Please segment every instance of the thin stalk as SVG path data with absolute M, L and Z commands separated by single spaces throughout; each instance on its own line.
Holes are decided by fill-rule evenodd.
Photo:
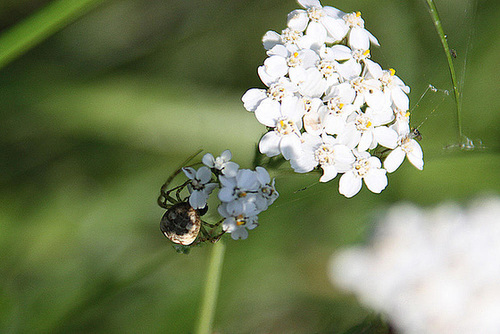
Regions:
M 105 0 L 56 0 L 46 6 L 0 35 L 0 69 L 6 65 L 56 32 L 94 8 Z
M 195 333 L 198 334 L 207 334 L 212 333 L 212 328 L 215 312 L 222 268 L 224 259 L 225 245 L 223 240 L 219 240 L 212 248 L 209 263 L 206 281 L 202 301 L 197 327 Z
M 461 114 L 461 95 L 458 87 L 458 83 L 450 49 L 441 22 L 437 9 L 433 0 L 426 0 L 434 25 L 439 36 L 447 59 L 453 87 L 456 105 L 457 115 L 457 124 L 459 135 L 459 141 L 461 141 L 463 137 L 462 133 Z

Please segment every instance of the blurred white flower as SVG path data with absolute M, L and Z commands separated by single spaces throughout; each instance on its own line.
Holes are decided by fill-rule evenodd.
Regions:
M 253 211 L 254 212 L 248 211 L 246 213 L 235 210 L 229 211 L 226 203 L 222 203 L 218 208 L 219 214 L 225 218 L 222 225 L 224 231 L 231 234 L 232 239 L 236 240 L 241 239 L 246 239 L 248 236 L 248 230 L 255 229 L 258 225 L 258 212 L 255 208 Z
M 230 161 L 232 157 L 230 150 L 224 150 L 220 156 L 216 158 L 210 153 L 205 154 L 202 159 L 203 164 L 210 168 L 220 171 L 224 175 L 228 177 L 232 177 L 236 176 L 236 174 L 239 168 L 238 164 Z
M 272 204 L 279 196 L 279 195 L 275 187 L 275 181 L 273 178 L 272 182 L 269 174 L 265 168 L 258 166 L 256 169 L 257 178 L 260 184 L 259 190 L 258 190 L 256 199 L 255 204 L 258 210 L 261 211 L 267 210 L 268 206 Z
M 500 333 L 500 225 L 500 197 L 494 197 L 474 201 L 467 209 L 451 204 L 444 204 L 432 210 L 422 209 L 409 205 L 396 206 L 379 222 L 369 245 L 349 248 L 332 258 L 331 280 L 340 287 L 357 295 L 361 303 L 385 315 L 398 333 L 417 334 L 423 333 L 456 334 L 490 334 Z
M 399 140 L 399 146 L 392 151 L 386 158 L 384 162 L 384 168 L 390 173 L 394 172 L 402 163 L 406 155 L 411 163 L 417 168 L 421 170 L 423 169 L 424 162 L 423 161 L 423 153 L 421 148 L 417 141 L 413 139 L 408 135 Z
M 223 202 L 227 203 L 227 208 L 229 212 L 238 212 L 238 214 L 246 214 L 248 210 L 254 212 L 256 193 L 260 185 L 256 173 L 247 169 L 242 169 L 237 171 L 235 177 L 231 177 L 219 176 L 221 187 L 218 194 L 219 199 Z
M 351 169 L 342 175 L 339 182 L 339 192 L 349 198 L 353 196 L 359 192 L 362 186 L 362 179 L 369 190 L 375 193 L 380 193 L 387 186 L 387 182 L 386 170 L 382 169 L 380 160 L 366 152 L 360 152 L 354 151 L 357 158 Z
M 189 185 L 189 189 L 190 193 L 189 202 L 191 206 L 195 209 L 201 209 L 205 207 L 210 194 L 214 189 L 218 186 L 217 183 L 210 183 L 212 175 L 210 169 L 205 166 L 201 166 L 197 171 L 191 167 L 186 167 L 182 168 L 184 173 L 191 181 Z

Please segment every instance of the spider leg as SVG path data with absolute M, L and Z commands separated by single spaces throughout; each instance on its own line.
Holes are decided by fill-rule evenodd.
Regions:
M 205 222 L 204 223 L 208 226 L 212 228 L 216 228 L 217 227 L 223 222 L 225 218 L 222 219 L 217 222 L 218 223 L 212 224 Z
M 157 200 L 158 205 L 163 208 L 167 208 L 167 202 L 175 203 L 177 202 L 173 197 L 169 196 L 170 192 L 181 187 L 185 187 L 185 184 L 174 188 L 170 190 L 167 190 L 170 184 L 177 175 L 181 172 L 183 167 L 189 163 L 192 159 L 202 152 L 202 150 L 199 150 L 192 155 L 182 163 L 180 167 L 171 174 L 166 181 L 162 186 L 160 190 L 160 195 Z
M 221 237 L 225 234 L 226 231 L 223 231 L 218 234 L 219 235 L 214 236 L 209 239 L 212 243 L 215 243 L 219 241 Z

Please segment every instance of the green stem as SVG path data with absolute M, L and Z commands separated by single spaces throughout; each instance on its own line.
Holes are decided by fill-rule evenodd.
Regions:
M 35 46 L 68 24 L 72 22 L 100 4 L 103 0 L 57 0 L 52 2 L 42 9 L 0 35 L 0 69 L 18 57 L 31 48 Z
M 204 291 L 198 324 L 195 333 L 198 334 L 207 334 L 212 333 L 212 326 L 215 313 L 217 299 L 223 262 L 225 249 L 225 245 L 223 240 L 219 240 L 212 248 Z
M 426 0 L 429 10 L 431 16 L 433 20 L 434 25 L 439 36 L 445 53 L 447 58 L 450 73 L 453 86 L 454 93 L 457 110 L 457 123 L 459 135 L 459 140 L 462 140 L 461 108 L 461 96 L 459 91 L 457 79 L 452 58 L 446 35 L 445 35 L 437 9 L 433 0 Z

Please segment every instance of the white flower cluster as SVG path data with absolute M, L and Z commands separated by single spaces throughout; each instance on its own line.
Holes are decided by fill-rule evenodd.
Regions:
M 222 227 L 225 232 L 230 233 L 233 239 L 247 239 L 249 230 L 258 226 L 258 214 L 265 210 L 276 200 L 279 195 L 275 188 L 274 182 L 264 167 L 257 167 L 255 171 L 247 169 L 239 169 L 239 165 L 229 160 L 232 156 L 230 151 L 226 150 L 217 159 L 210 153 L 205 154 L 202 159 L 204 165 L 197 170 L 191 167 L 184 167 L 182 172 L 191 180 L 188 187 L 190 193 L 189 202 L 194 209 L 202 209 L 206 207 L 209 196 L 215 188 L 219 188 L 218 197 L 221 202 L 218 208 L 218 212 L 223 218 Z
M 307 173 L 320 166 L 323 172 L 320 182 L 326 182 L 335 178 L 337 174 L 344 173 L 340 179 L 339 192 L 348 197 L 353 197 L 362 188 L 362 179 L 372 192 L 379 193 L 388 185 L 386 173 L 395 171 L 407 156 L 410 162 L 419 169 L 423 169 L 423 153 L 409 128 L 409 88 L 396 76 L 393 69 L 383 70 L 380 65 L 370 60 L 369 44 L 379 45 L 377 39 L 364 28 L 364 21 L 359 13 L 345 13 L 335 8 L 321 5 L 318 0 L 297 0 L 305 9 L 294 10 L 288 16 L 288 27 L 280 33 L 269 31 L 263 36 L 263 44 L 269 56 L 258 69 L 258 74 L 268 89 L 251 88 L 242 96 L 245 109 L 254 113 L 258 121 L 270 129 L 261 139 L 259 145 L 260 152 L 270 157 L 282 155 L 297 173 Z M 380 158 L 386 156 L 383 168 Z
M 342 252 L 333 259 L 332 280 L 343 288 L 356 294 L 363 304 L 385 314 L 398 333 L 481 334 L 500 333 L 500 197 L 494 197 L 474 202 L 467 210 L 448 203 L 430 211 L 406 205 L 393 208 L 378 226 L 370 245 L 365 247 L 355 247 Z

